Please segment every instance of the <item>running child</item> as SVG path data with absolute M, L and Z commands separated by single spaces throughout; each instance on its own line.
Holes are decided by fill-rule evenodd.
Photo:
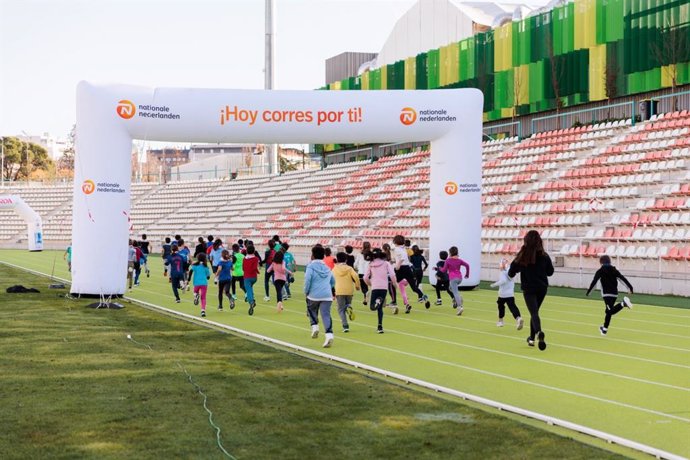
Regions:
M 233 250 L 232 257 L 233 264 L 232 281 L 232 295 L 234 300 L 237 300 L 236 293 L 236 283 L 238 283 L 242 291 L 246 293 L 246 290 L 244 286 L 244 279 L 243 262 L 245 255 L 241 252 L 239 244 L 233 244 L 232 249 Z
M 619 272 L 615 266 L 611 265 L 611 258 L 607 255 L 600 256 L 601 269 L 597 270 L 586 294 L 588 296 L 598 281 L 601 283 L 601 293 L 605 306 L 605 315 L 604 324 L 599 327 L 600 333 L 605 336 L 607 334 L 612 316 L 618 313 L 624 308 L 632 309 L 633 304 L 627 296 L 623 296 L 623 301 L 617 304 L 615 303 L 618 296 L 618 279 L 624 282 L 629 290 L 630 294 L 633 294 L 633 287 L 629 281 Z
M 306 268 L 304 284 L 304 293 L 306 297 L 307 305 L 307 313 L 311 327 L 311 338 L 317 338 L 319 333 L 318 318 L 320 312 L 322 318 L 325 332 L 325 341 L 322 347 L 329 348 L 333 343 L 334 337 L 332 329 L 331 308 L 333 299 L 332 295 L 332 291 L 335 285 L 335 279 L 332 272 L 324 263 L 325 251 L 322 246 L 314 246 L 312 249 L 312 260 Z
M 387 306 L 393 309 L 394 314 L 398 314 L 397 301 L 397 286 L 396 279 L 395 277 L 389 278 L 388 291 L 391 297 L 391 301 Z M 385 259 L 394 269 L 393 258 L 390 245 L 388 243 L 384 243 L 381 249 L 385 256 Z
M 439 270 L 444 273 L 448 273 L 450 291 L 452 292 L 457 308 L 457 315 L 461 316 L 464 310 L 463 299 L 459 292 L 458 286 L 462 283 L 462 275 L 461 268 L 464 267 L 466 271 L 465 278 L 468 278 L 470 273 L 470 267 L 468 263 L 460 258 L 458 254 L 459 252 L 457 246 L 452 246 L 449 250 L 450 257 L 446 260 L 443 266 Z
M 131 291 L 133 286 L 132 287 L 134 273 L 135 269 L 135 262 L 137 259 L 137 254 L 135 249 L 133 245 L 133 242 L 130 238 L 129 242 L 128 253 L 127 281 L 129 290 Z
M 548 348 L 545 339 L 545 333 L 542 329 L 539 311 L 548 291 L 548 277 L 552 276 L 554 272 L 553 263 L 543 247 L 543 241 L 538 231 L 530 229 L 523 238 L 523 245 L 510 266 L 508 275 L 511 279 L 519 272 L 521 277 L 521 287 L 526 306 L 530 314 L 530 334 L 527 339 L 528 346 L 534 347 L 536 337 L 538 343 L 538 347 L 541 352 Z
M 410 262 L 407 251 L 404 246 L 405 242 L 405 238 L 401 235 L 396 235 L 393 240 L 394 246 L 394 253 L 393 251 L 396 277 L 396 281 L 399 285 L 404 279 L 411 288 L 418 296 L 418 302 L 425 302 L 425 306 L 427 309 L 431 306 L 427 296 L 419 289 L 412 270 L 412 265 Z M 406 305 L 405 313 L 409 314 L 411 310 L 411 306 L 408 302 Z M 405 288 L 403 283 L 401 290 Z
M 265 294 L 264 301 L 270 301 L 270 291 L 269 286 L 270 282 L 274 279 L 273 272 L 268 270 L 272 264 L 276 252 L 274 249 L 275 245 L 275 241 L 272 239 L 267 241 L 267 247 L 264 254 L 264 258 L 263 262 L 265 265 L 264 284 L 265 290 Z
M 259 259 L 255 253 L 255 247 L 249 244 L 246 248 L 247 254 L 242 261 L 244 277 L 244 284 L 247 302 L 249 302 L 248 315 L 253 315 L 256 306 L 254 290 L 253 287 L 257 280 L 260 273 L 259 268 Z
M 436 291 L 437 299 L 435 303 L 437 305 L 442 305 L 441 292 L 447 292 L 451 299 L 453 308 L 457 308 L 455 298 L 449 288 L 449 281 L 448 274 L 440 270 L 444 266 L 448 256 L 448 251 L 440 251 L 439 256 L 440 260 L 436 263 L 436 267 L 434 268 L 436 281 L 435 289 Z
M 347 264 L 348 256 L 346 252 L 338 252 L 336 255 L 337 264 L 333 270 L 333 274 L 335 278 L 335 292 L 338 311 L 341 320 L 344 333 L 349 333 L 348 317 L 351 322 L 356 318 L 351 305 L 353 296 L 355 290 L 360 291 L 360 283 L 358 275 L 352 267 Z
M 224 248 L 221 253 L 221 259 L 218 264 L 215 272 L 215 276 L 218 284 L 218 311 L 223 311 L 223 295 L 227 296 L 229 301 L 230 309 L 234 309 L 235 305 L 234 299 L 230 293 L 230 289 L 232 281 L 232 277 L 233 263 L 229 251 Z
M 150 277 L 150 271 L 147 264 L 148 256 L 150 252 L 150 245 L 148 240 L 147 242 L 147 237 L 146 233 L 141 235 L 141 240 L 139 244 L 142 254 L 140 261 L 141 266 L 145 271 L 147 278 Z
M 413 269 L 413 273 L 418 286 L 422 284 L 423 276 L 428 267 L 428 263 L 423 254 L 423 252 L 417 245 L 413 245 L 411 249 L 412 251 L 412 255 L 409 259 L 412 265 Z
M 385 333 L 382 326 L 383 316 L 383 308 L 385 305 L 387 290 L 389 283 L 389 279 L 395 279 L 395 273 L 393 268 L 387 260 L 384 252 L 380 249 L 376 248 L 371 253 L 371 260 L 364 277 L 364 282 L 371 287 L 370 304 L 370 309 L 377 312 L 378 320 L 377 333 L 382 334 Z M 397 314 L 397 307 L 393 307 L 394 314 Z
M 503 327 L 504 323 L 503 319 L 505 315 L 505 306 L 507 304 L 510 311 L 516 321 L 516 326 L 517 330 L 522 330 L 524 322 L 515 301 L 514 294 L 514 280 L 508 277 L 508 260 L 504 258 L 500 260 L 498 280 L 490 285 L 493 287 L 499 287 L 497 303 L 498 307 L 498 318 L 497 327 Z
M 333 270 L 335 266 L 335 259 L 332 255 L 332 252 L 330 248 L 326 247 L 324 250 L 325 255 L 323 261 L 330 270 Z
M 206 298 L 208 286 L 208 281 L 210 277 L 210 272 L 207 263 L 207 257 L 205 253 L 199 253 L 196 260 L 191 266 L 188 274 L 188 278 L 194 287 L 194 305 L 199 305 L 199 301 L 201 301 L 201 317 L 206 317 Z
M 163 244 L 162 245 L 162 258 L 165 262 L 166 261 L 172 253 L 172 249 L 171 251 L 172 246 L 170 237 L 166 237 Z M 167 265 L 164 270 L 164 276 L 168 276 Z
M 210 252 L 207 254 L 214 274 L 218 265 L 222 259 L 222 252 L 224 249 L 222 245 L 222 241 L 219 237 L 213 241 Z
M 63 255 L 63 260 L 67 261 L 68 271 L 71 272 L 72 262 L 72 247 L 70 244 L 66 249 Z
M 169 280 L 171 284 L 176 303 L 180 303 L 180 298 L 178 290 L 181 288 L 181 283 L 184 278 L 184 261 L 183 257 L 179 255 L 177 245 L 171 245 L 171 254 L 165 259 L 165 273 L 168 273 L 168 267 L 170 267 L 170 275 Z
M 353 251 L 353 247 L 350 245 L 346 245 L 345 248 L 345 252 L 347 256 L 346 264 L 351 267 L 354 268 L 355 260 L 355 256 L 352 255 Z M 337 253 L 336 255 L 336 260 L 337 258 Z
M 362 249 L 360 253 L 356 258 L 354 267 L 357 271 L 359 277 L 361 289 L 363 294 L 363 305 L 366 306 L 367 302 L 368 284 L 364 282 L 364 275 L 366 274 L 369 264 L 371 260 L 371 247 L 370 242 L 364 240 Z
M 184 288 L 189 292 L 189 284 L 188 271 L 190 267 L 191 259 L 191 251 L 187 246 L 182 238 L 177 235 L 176 239 L 178 242 L 178 253 L 183 257 L 184 263 L 184 271 L 185 275 L 184 282 Z
M 273 275 L 273 282 L 276 291 L 277 307 L 277 311 L 280 313 L 283 309 L 283 290 L 288 278 L 293 273 L 289 270 L 288 270 L 284 261 L 284 255 L 282 251 L 277 251 L 273 257 L 271 265 L 267 269 L 267 273 Z
M 284 261 L 286 268 L 291 274 L 287 278 L 285 286 L 285 294 L 282 298 L 287 299 L 291 298 L 290 285 L 295 282 L 294 274 L 296 271 L 297 267 L 295 259 L 293 255 L 289 250 L 289 243 L 281 243 L 281 251 L 284 255 Z

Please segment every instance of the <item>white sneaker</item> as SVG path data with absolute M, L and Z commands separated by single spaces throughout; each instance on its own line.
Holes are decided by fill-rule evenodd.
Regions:
M 332 333 L 326 333 L 326 337 L 325 341 L 323 345 L 323 348 L 329 348 L 331 347 L 333 343 L 334 337 Z
M 317 338 L 319 333 L 319 329 L 318 325 L 312 325 L 311 328 L 311 338 Z
M 464 310 L 465 309 L 461 306 L 459 307 L 458 307 L 456 315 L 459 316 L 461 316 Z
M 270 301 L 270 297 L 269 296 L 265 296 L 263 300 L 266 301 Z
M 504 325 L 504 323 L 502 319 L 498 319 L 500 320 L 497 323 L 497 327 L 503 327 Z
M 629 309 L 632 309 L 633 305 L 630 299 L 626 296 L 624 297 L 623 298 L 623 306 Z
M 521 330 L 522 329 L 524 325 L 524 321 L 522 317 L 518 317 L 516 321 L 517 321 L 516 329 L 519 330 Z

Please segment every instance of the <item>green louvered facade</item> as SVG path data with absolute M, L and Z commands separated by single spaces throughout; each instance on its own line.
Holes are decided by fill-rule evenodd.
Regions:
M 484 120 L 489 121 L 520 115 L 576 105 L 582 103 L 629 95 L 671 87 L 674 79 L 677 85 L 690 83 L 690 0 L 577 0 L 544 13 L 502 26 L 455 43 L 329 85 L 325 89 L 339 90 L 426 89 L 474 87 L 481 89 L 485 95 Z

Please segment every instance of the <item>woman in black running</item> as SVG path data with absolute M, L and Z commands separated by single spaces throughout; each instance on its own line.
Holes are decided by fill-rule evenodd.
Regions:
M 528 346 L 534 346 L 535 337 L 537 338 L 539 350 L 545 350 L 547 346 L 539 315 L 539 310 L 547 293 L 549 276 L 553 275 L 554 269 L 552 262 L 548 254 L 544 251 L 543 244 L 540 234 L 535 230 L 529 230 L 524 237 L 524 243 L 510 267 L 508 275 L 511 279 L 519 272 L 521 276 L 521 287 L 526 305 L 531 315 L 530 326 L 530 334 L 527 340 Z

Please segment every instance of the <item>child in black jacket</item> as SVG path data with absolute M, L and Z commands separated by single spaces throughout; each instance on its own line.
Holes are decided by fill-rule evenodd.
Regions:
M 606 335 L 611 321 L 611 317 L 619 312 L 624 308 L 632 309 L 632 304 L 630 300 L 627 296 L 623 297 L 623 302 L 616 304 L 618 293 L 618 279 L 624 282 L 628 288 L 631 295 L 633 292 L 633 288 L 629 281 L 611 264 L 611 260 L 608 254 L 600 257 L 601 268 L 596 272 L 589 288 L 586 293 L 587 297 L 598 281 L 601 281 L 601 291 L 602 297 L 606 306 L 604 325 L 599 328 L 601 334 Z

